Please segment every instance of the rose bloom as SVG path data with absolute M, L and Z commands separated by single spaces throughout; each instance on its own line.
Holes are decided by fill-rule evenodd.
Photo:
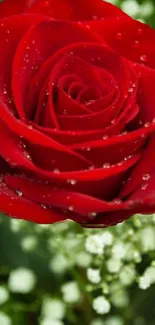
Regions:
M 129 17 L 116 7 L 101 0 L 5 0 L 0 3 L 0 135 L 0 211 L 8 216 L 45 224 L 62 221 L 70 219 L 86 227 L 104 227 L 121 222 L 137 212 L 147 214 L 155 212 L 155 89 L 155 32 L 152 28 Z

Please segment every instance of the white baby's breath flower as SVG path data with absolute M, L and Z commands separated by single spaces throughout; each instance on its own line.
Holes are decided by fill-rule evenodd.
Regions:
M 113 257 L 107 261 L 107 268 L 110 273 L 118 273 L 120 271 L 122 264 L 121 260 L 116 258 L 113 258 Z
M 123 319 L 121 317 L 117 316 L 112 316 L 108 317 L 108 318 L 105 323 L 105 325 L 124 325 Z
M 41 320 L 40 325 L 65 325 L 62 321 L 54 319 L 53 320 L 50 318 L 43 318 L 45 319 Z
M 92 325 L 104 325 L 105 324 L 102 319 L 98 318 L 93 319 L 95 320 L 91 320 L 93 321 L 89 324 Z
M 35 237 L 33 236 L 28 236 L 24 238 L 23 238 L 21 242 L 21 245 L 24 251 L 31 251 L 36 247 L 37 243 L 37 241 Z
M 136 279 L 136 274 L 135 267 L 132 265 L 126 265 L 128 266 L 124 266 L 119 275 L 120 280 L 123 285 L 126 286 L 131 285 Z
M 129 298 L 127 292 L 120 287 L 118 291 L 113 292 L 112 297 L 111 295 L 111 300 L 114 306 L 118 308 L 125 308 L 129 303 Z
M 153 14 L 154 12 L 154 6 L 153 2 L 149 1 L 142 3 L 140 7 L 140 16 L 145 18 L 146 16 L 146 18 Z
M 101 280 L 100 272 L 99 269 L 96 269 L 88 268 L 87 272 L 87 276 L 89 281 L 95 284 L 99 283 Z
M 119 241 L 115 243 L 112 249 L 112 252 L 113 256 L 117 259 L 123 259 L 125 257 L 126 253 L 125 244 L 124 246 L 123 242 Z
M 139 16 L 140 10 L 140 6 L 137 1 L 133 0 L 129 0 L 127 1 L 123 1 L 121 5 L 121 9 L 125 12 L 131 16 L 136 17 L 138 14 Z
M 21 228 L 23 224 L 23 220 L 21 220 L 11 219 L 10 222 L 10 227 L 12 231 L 16 233 L 16 232 L 20 231 Z
M 140 289 L 146 290 L 146 289 L 150 287 L 151 284 L 155 283 L 155 266 L 151 266 L 147 268 L 144 273 L 140 278 L 139 281 L 139 285 Z
M 65 272 L 68 267 L 69 262 L 68 262 L 67 258 L 63 255 L 59 253 L 55 255 L 52 259 L 49 264 L 49 267 L 51 271 L 57 274 L 61 274 Z
M 47 298 L 45 298 L 43 302 L 42 309 L 42 314 L 45 318 L 58 319 L 63 319 L 65 314 L 65 306 L 63 302 L 57 299 Z
M 149 288 L 151 283 L 150 284 L 150 279 L 148 277 L 142 276 L 141 276 L 139 280 L 139 288 L 143 290 L 145 290 Z
M 99 235 L 101 234 L 94 234 L 92 235 L 91 235 L 87 237 L 85 245 L 86 251 L 93 254 L 102 255 L 104 250 L 104 244 L 102 238 L 103 237 Z
M 81 267 L 85 268 L 89 267 L 90 264 L 92 259 L 92 256 L 86 252 L 81 252 L 77 254 L 76 259 L 76 264 Z
M 142 251 L 145 252 L 154 251 L 155 249 L 155 229 L 153 227 L 149 226 L 146 227 L 139 231 L 139 238 Z
M 0 324 L 5 325 L 12 325 L 12 323 L 11 319 L 8 315 L 1 311 L 0 312 Z
M 25 268 L 20 268 L 11 272 L 9 277 L 8 284 L 10 291 L 15 292 L 23 293 L 24 294 L 28 293 L 34 289 L 36 282 L 36 277 L 34 273 L 30 270 Z
M 113 237 L 112 233 L 111 233 L 108 231 L 104 231 L 102 235 L 101 233 L 101 238 L 103 245 L 108 246 L 112 245 L 113 241 Z
M 80 240 L 77 235 L 76 237 L 75 234 L 73 236 L 72 234 L 66 238 L 65 239 L 63 245 L 68 252 L 70 249 L 74 249 L 79 246 Z
M 7 302 L 9 298 L 9 294 L 7 289 L 5 287 L 1 286 L 0 287 L 0 305 L 1 305 Z
M 80 301 L 81 295 L 78 285 L 76 282 L 72 281 L 67 283 L 62 286 L 63 300 L 68 303 L 76 303 Z
M 99 314 L 108 314 L 110 312 L 111 306 L 108 300 L 103 296 L 99 296 L 93 300 L 93 307 L 95 311 Z
M 136 247 L 135 247 L 133 243 L 129 242 L 124 244 L 124 248 L 126 253 L 124 257 L 124 260 L 129 261 L 136 261 L 134 262 L 139 263 L 141 261 L 141 257 L 140 253 Z

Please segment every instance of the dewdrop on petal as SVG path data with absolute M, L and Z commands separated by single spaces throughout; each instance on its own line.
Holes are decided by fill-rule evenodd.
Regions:
M 30 292 L 34 289 L 36 282 L 36 277 L 34 273 L 30 270 L 25 268 L 20 268 L 11 272 L 9 277 L 8 284 L 10 291 L 19 293 L 26 294 Z
M 87 277 L 89 281 L 95 284 L 98 284 L 101 280 L 100 272 L 99 269 L 88 268 L 87 273 Z
M 95 313 L 102 314 L 108 314 L 110 312 L 111 306 L 108 300 L 103 296 L 99 296 L 93 300 L 93 309 L 97 312 Z
M 3 325 L 12 325 L 12 323 L 11 319 L 8 315 L 1 311 L 0 312 L 0 324 Z

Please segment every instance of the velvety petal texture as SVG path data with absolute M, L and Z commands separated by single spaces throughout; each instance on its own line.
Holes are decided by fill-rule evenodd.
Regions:
M 132 19 L 115 6 L 101 0 L 43 0 L 15 1 L 6 0 L 0 3 L 0 37 L 1 41 L 0 58 L 0 211 L 11 217 L 44 224 L 58 222 L 70 219 L 86 227 L 106 227 L 125 220 L 135 213 L 155 213 L 154 185 L 155 171 L 155 99 L 153 85 L 155 81 L 155 31 L 146 25 Z
M 36 12 L 45 14 L 52 17 L 56 19 L 70 20 L 83 21 L 102 19 L 109 17 L 124 16 L 125 14 L 118 8 L 109 3 L 105 2 L 103 2 L 103 0 L 74 0 L 76 1 L 70 0 L 29 0 L 31 1 L 27 1 L 29 9 L 29 12 Z
M 9 16 L 16 14 L 18 14 L 22 13 L 26 10 L 27 10 L 29 5 L 27 0 L 4 0 L 0 2 L 0 18 L 6 17 Z M 31 3 L 32 5 L 32 2 Z

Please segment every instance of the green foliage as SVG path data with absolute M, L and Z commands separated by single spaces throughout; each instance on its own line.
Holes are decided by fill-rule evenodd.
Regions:
M 118 0 L 110 0 L 108 1 L 118 6 L 129 15 L 136 19 L 140 20 L 146 23 L 147 23 L 153 27 L 155 27 L 155 1 L 153 0 L 126 0 L 122 1 Z
M 1 313 L 9 318 L 3 325 L 25 325 L 29 324 L 50 325 L 72 325 L 81 323 L 88 325 L 103 325 L 154 324 L 154 312 L 153 301 L 155 277 L 155 215 L 149 216 L 137 215 L 127 221 L 114 227 L 99 230 L 91 229 L 83 229 L 74 223 L 69 221 L 65 223 L 46 226 L 42 226 L 1 216 L 0 231 L 0 244 L 1 248 L 0 263 L 0 325 L 1 323 Z

